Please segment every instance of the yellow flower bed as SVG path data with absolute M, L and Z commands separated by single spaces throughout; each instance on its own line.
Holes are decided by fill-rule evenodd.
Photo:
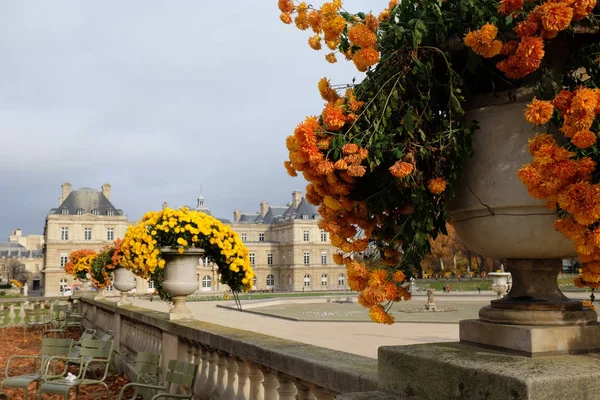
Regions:
M 130 226 L 124 238 L 121 249 L 123 254 L 121 262 L 123 266 L 142 278 L 153 280 L 162 297 L 167 297 L 160 289 L 164 274 L 165 261 L 161 255 L 161 248 L 169 247 L 182 253 L 191 247 L 204 249 L 206 258 L 218 265 L 222 283 L 227 285 L 235 292 L 251 290 L 254 273 L 250 265 L 248 250 L 243 244 L 237 233 L 230 228 L 211 216 L 197 211 L 191 211 L 187 208 L 177 209 L 167 208 L 158 212 L 147 212 L 137 225 Z

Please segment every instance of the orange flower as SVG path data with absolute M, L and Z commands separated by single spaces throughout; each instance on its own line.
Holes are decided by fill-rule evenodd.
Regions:
M 389 168 L 390 173 L 394 176 L 399 178 L 403 178 L 411 174 L 414 168 L 413 164 L 402 161 L 397 161 L 393 166 Z
M 597 0 L 578 0 L 573 3 L 573 12 L 574 10 L 573 19 L 574 21 L 578 21 L 584 18 L 590 14 L 593 10 L 597 4 Z
M 351 176 L 356 177 L 360 177 L 364 176 L 366 172 L 366 168 L 364 166 L 358 165 L 349 165 L 347 169 L 347 173 Z
M 352 44 L 356 45 L 363 48 L 369 47 L 373 47 L 377 42 L 377 38 L 373 31 L 369 29 L 366 25 L 362 23 L 358 23 L 353 25 L 348 31 L 348 38 Z
M 309 22 L 308 13 L 305 11 L 301 12 L 298 12 L 298 13 L 294 21 L 297 28 L 301 30 L 307 30 L 309 27 Z
M 596 134 L 588 130 L 586 130 L 577 132 L 572 138 L 571 141 L 572 144 L 581 149 L 587 148 L 595 144 L 597 139 Z
M 562 90 L 555 98 L 553 102 L 554 106 L 560 111 L 561 115 L 566 113 L 570 109 L 572 100 L 575 94 L 567 90 Z
M 281 12 L 284 13 L 292 13 L 294 10 L 294 5 L 293 0 L 278 0 L 278 6 Z
M 388 280 L 388 273 L 386 270 L 382 269 L 376 269 L 371 272 L 369 279 L 369 285 L 374 288 L 378 288 L 384 285 Z
M 540 16 L 536 13 L 530 13 L 525 20 L 519 23 L 514 29 L 514 30 L 520 38 L 528 37 L 533 36 L 538 32 L 541 26 L 541 21 Z
M 298 125 L 294 132 L 294 135 L 298 143 L 300 151 L 306 154 L 309 160 L 315 162 L 323 158 L 323 154 L 319 152 L 318 148 L 316 146 L 316 130 L 321 130 L 316 117 L 307 117 L 304 122 Z
M 340 36 L 346 27 L 347 23 L 344 17 L 340 16 L 341 15 L 337 15 L 331 19 L 324 20 L 322 26 L 323 31 L 324 35 L 326 41 L 338 40 Z
M 283 13 L 280 15 L 280 19 L 283 23 L 287 24 L 291 24 L 292 23 L 292 19 L 291 14 L 287 13 Z
M 540 186 L 543 182 L 542 178 L 537 170 L 534 166 L 530 164 L 526 164 L 518 171 L 517 175 L 521 182 L 525 184 L 528 188 L 536 188 Z
M 440 194 L 445 191 L 447 184 L 446 180 L 442 178 L 436 178 L 429 180 L 427 183 L 427 187 L 430 192 L 434 194 Z
M 390 11 L 386 9 L 385 9 L 379 14 L 378 19 L 378 20 L 384 22 L 382 21 L 387 21 L 390 17 Z
M 334 168 L 337 170 L 347 170 L 348 168 L 348 166 L 346 162 L 342 159 L 339 160 L 334 163 Z
M 340 98 L 336 91 L 332 88 L 331 87 L 328 79 L 327 78 L 323 78 L 319 81 L 318 86 L 318 88 L 322 98 L 326 101 L 329 102 L 334 102 L 340 99 Z
M 541 5 L 536 9 L 540 14 L 542 26 L 547 30 L 557 32 L 566 29 L 570 24 L 573 17 L 573 8 L 569 7 L 567 2 L 548 2 Z
M 316 50 L 320 50 L 321 48 L 321 37 L 317 35 L 316 36 L 310 37 L 308 40 L 309 45 L 312 49 Z
M 337 61 L 337 57 L 336 59 L 335 53 L 331 52 L 333 53 L 328 53 L 325 57 L 326 60 L 330 63 L 336 63 Z
M 361 72 L 365 72 L 371 66 L 375 65 L 379 61 L 380 55 L 378 51 L 372 48 L 362 48 L 356 52 L 353 57 L 353 61 L 357 69 Z
M 549 121 L 552 116 L 554 109 L 554 107 L 552 103 L 548 101 L 541 101 L 534 97 L 533 102 L 527 105 L 527 109 L 525 113 L 525 117 L 528 122 L 535 125 L 541 125 L 545 124 Z
M 406 279 L 406 278 L 405 274 L 401 271 L 397 271 L 393 274 L 392 278 L 395 282 L 400 283 L 404 282 Z
M 346 121 L 344 113 L 342 109 L 330 103 L 328 103 L 323 111 L 322 115 L 322 119 L 325 126 L 327 130 L 333 131 L 337 131 L 343 127 Z
M 371 13 L 369 13 L 365 18 L 365 23 L 368 29 L 372 31 L 372 32 L 376 32 L 379 28 L 379 20 Z
M 318 175 L 325 175 L 333 173 L 334 169 L 334 164 L 330 161 L 320 161 L 317 165 L 315 169 Z
M 573 214 L 581 213 L 591 209 L 594 205 L 594 192 L 588 182 L 579 182 L 568 186 L 558 195 L 558 202 L 560 207 Z
M 529 152 L 533 155 L 543 146 L 556 146 L 556 142 L 553 136 L 549 134 L 537 134 L 533 139 L 528 140 L 528 148 Z
M 394 318 L 384 310 L 384 309 L 379 303 L 371 308 L 369 313 L 370 317 L 374 322 L 379 323 L 390 325 L 394 323 Z
M 517 40 L 513 40 L 503 44 L 500 54 L 507 56 L 511 55 L 515 53 L 517 48 L 518 48 L 519 41 Z
M 571 103 L 571 108 L 576 111 L 580 112 L 584 114 L 590 115 L 592 120 L 595 113 L 596 109 L 599 100 L 598 96 L 594 90 L 587 88 L 581 88 L 576 91 Z
M 321 26 L 322 20 L 321 16 L 319 12 L 315 10 L 314 10 L 309 13 L 308 17 L 308 21 L 311 28 L 317 35 L 321 32 L 322 28 Z
M 298 175 L 292 166 L 290 161 L 285 161 L 284 164 L 288 174 L 289 175 L 292 177 L 296 177 Z
M 510 14 L 523 8 L 524 0 L 502 0 L 499 5 L 498 12 L 506 16 L 510 15 Z
M 347 143 L 349 144 L 345 144 L 342 148 L 342 153 L 346 155 L 357 153 L 359 149 L 358 145 L 357 145 L 353 143 Z

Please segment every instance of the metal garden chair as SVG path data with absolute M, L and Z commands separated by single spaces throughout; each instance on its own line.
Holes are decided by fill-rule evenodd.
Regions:
M 96 331 L 88 329 L 86 330 L 78 342 L 75 344 L 71 353 L 69 356 L 73 358 L 79 357 L 81 345 L 80 344 L 83 340 L 94 339 L 104 341 L 108 341 L 112 340 L 114 336 L 114 332 L 110 330 L 105 331 L 105 332 L 100 338 L 96 338 L 95 335 Z M 79 358 L 69 362 L 69 365 L 80 365 Z M 83 362 L 85 363 L 88 359 L 84 359 Z
M 44 314 L 44 310 L 37 308 L 32 309 L 24 309 L 24 333 L 25 335 L 28 327 L 44 327 L 45 325 Z
M 164 399 L 192 399 L 194 387 L 197 375 L 199 365 L 197 364 L 174 360 L 170 360 L 165 378 L 165 386 L 131 383 L 125 385 L 122 390 L 119 398 L 120 400 L 125 388 L 132 387 L 150 389 L 155 389 L 158 393 L 151 398 L 151 400 Z M 188 394 L 179 394 L 171 393 L 169 392 L 176 387 L 180 387 Z
M 69 399 L 69 393 L 73 387 L 76 393 L 76 400 L 79 399 L 79 387 L 87 385 L 102 385 L 106 390 L 106 397 L 102 399 L 110 400 L 110 390 L 105 381 L 107 377 L 110 365 L 110 361 L 113 349 L 113 341 L 89 340 L 85 340 L 81 342 L 80 358 L 62 357 L 52 357 L 49 362 L 54 360 L 58 361 L 71 362 L 77 360 L 83 366 L 73 380 L 66 379 L 67 369 L 60 375 L 50 374 L 47 365 L 38 394 L 38 400 L 43 393 L 59 395 L 63 396 L 65 400 Z M 87 373 L 93 369 L 98 364 L 103 364 L 104 366 L 100 371 L 103 375 L 98 379 L 91 379 L 87 378 Z
M 151 397 L 150 393 L 156 393 L 156 390 L 136 386 L 136 384 L 145 384 L 153 386 L 158 386 L 158 375 L 160 367 L 161 355 L 152 353 L 142 352 L 137 354 L 136 361 L 134 382 L 125 385 L 122 389 L 117 400 L 126 400 L 124 397 L 125 393 L 128 388 L 134 388 L 134 393 L 130 400 L 133 400 L 140 396 L 144 398 L 149 398 Z
M 6 387 L 24 389 L 24 398 L 28 400 L 28 389 L 31 383 L 35 382 L 37 388 L 47 363 L 52 356 L 67 356 L 71 350 L 73 343 L 73 339 L 44 338 L 41 345 L 40 355 L 35 356 L 14 355 L 9 358 L 6 365 L 5 378 L 0 385 L 0 391 Z M 29 359 L 33 361 L 34 372 L 15 376 L 9 376 L 11 361 L 17 359 Z

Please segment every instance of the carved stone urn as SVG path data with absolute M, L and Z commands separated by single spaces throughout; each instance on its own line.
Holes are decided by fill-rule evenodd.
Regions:
M 562 267 L 561 259 L 571 257 L 575 254 L 573 242 L 554 229 L 556 213 L 545 207 L 544 201 L 532 198 L 516 175 L 521 166 L 533 160 L 527 149 L 528 141 L 539 131 L 524 119 L 524 110 L 533 97 L 531 89 L 520 89 L 510 95 L 487 96 L 476 101 L 477 106 L 467 113 L 466 120 L 476 120 L 481 128 L 475 132 L 473 139 L 473 157 L 466 162 L 463 176 L 456 188 L 456 197 L 450 204 L 451 217 L 457 234 L 469 249 L 491 258 L 506 259 L 506 270 L 512 274 L 512 287 L 510 293 L 480 310 L 479 319 L 490 322 L 527 325 L 568 325 L 587 324 L 597 320 L 596 312 L 583 306 L 581 301 L 567 299 L 558 286 L 557 277 Z
M 193 313 L 186 307 L 187 296 L 193 294 L 199 287 L 197 276 L 198 259 L 204 254 L 204 250 L 192 248 L 181 253 L 168 247 L 161 248 L 162 257 L 165 261 L 165 279 L 162 284 L 164 290 L 172 296 L 174 307 L 169 315 L 170 320 L 193 319 Z
M 114 288 L 121 292 L 121 299 L 117 302 L 117 306 L 122 306 L 126 305 L 131 304 L 127 297 L 128 292 L 134 289 L 136 285 L 134 273 L 124 268 L 117 268 L 114 272 L 114 280 L 113 284 Z

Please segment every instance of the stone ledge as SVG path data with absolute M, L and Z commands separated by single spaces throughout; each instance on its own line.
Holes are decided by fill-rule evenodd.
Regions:
M 588 355 L 530 358 L 473 347 L 458 343 L 436 343 L 423 345 L 379 347 L 379 390 L 398 392 L 412 400 L 439 400 L 443 399 L 478 400 L 482 399 L 491 400 L 600 400 L 600 355 L 592 354 Z
M 377 360 L 339 351 L 331 350 L 303 343 L 238 329 L 226 327 L 197 320 L 169 321 L 167 313 L 159 312 L 133 306 L 117 307 L 115 302 L 97 301 L 86 298 L 81 301 L 106 311 L 119 314 L 124 317 L 136 320 L 187 340 L 199 343 L 300 379 L 337 392 L 361 392 L 377 390 Z
M 492 323 L 479 320 L 464 320 L 459 322 L 460 341 L 466 344 L 473 344 L 493 349 L 508 351 L 531 357 L 587 353 L 600 351 L 600 323 L 594 323 L 586 325 L 562 326 L 546 326 L 512 325 Z
M 387 392 L 378 391 L 376 392 L 348 393 L 336 396 L 336 400 L 410 400 L 406 397 L 398 394 L 394 394 Z

